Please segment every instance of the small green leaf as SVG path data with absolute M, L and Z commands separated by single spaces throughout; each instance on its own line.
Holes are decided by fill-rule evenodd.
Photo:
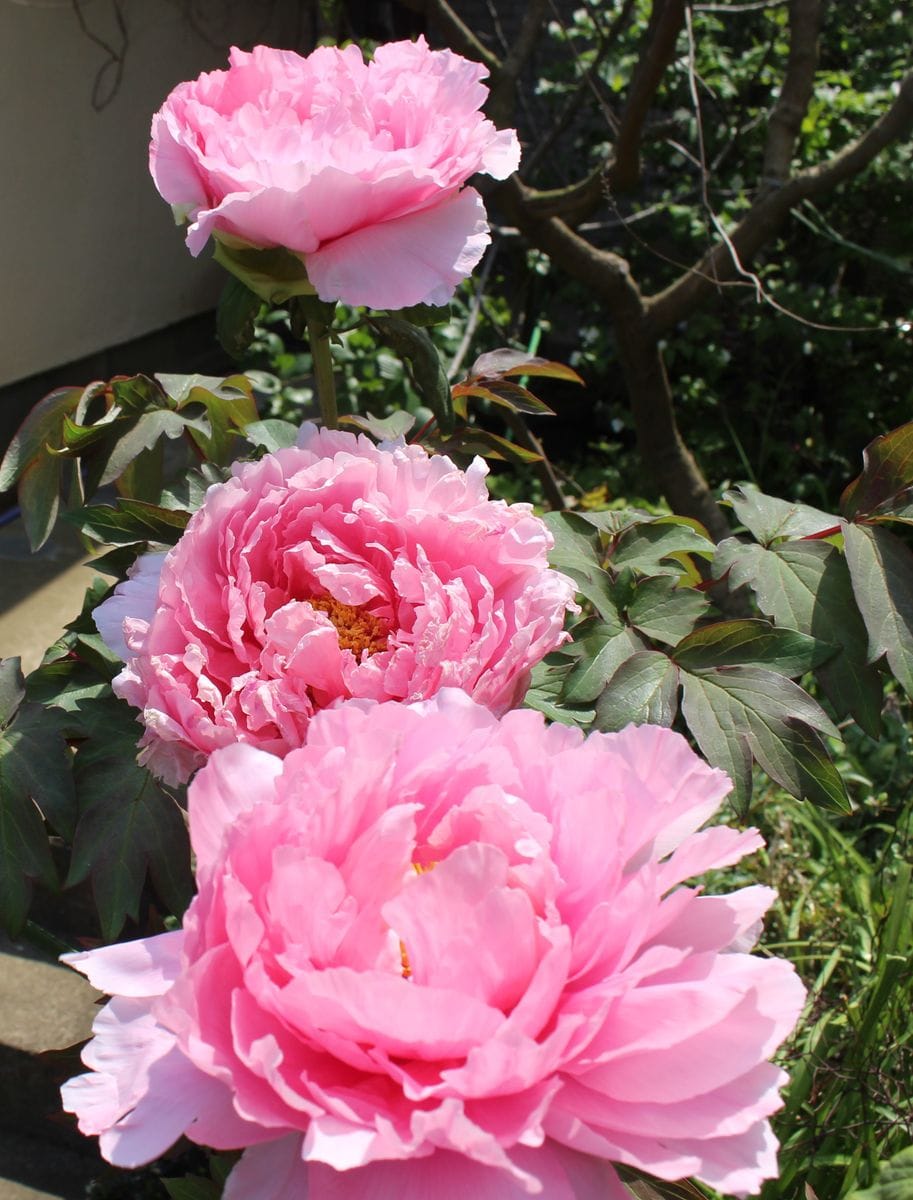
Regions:
M 561 694 L 561 702 L 568 704 L 585 704 L 596 700 L 621 664 L 637 652 L 644 649 L 644 644 L 631 629 L 623 628 L 617 631 L 609 627 L 604 627 L 605 631 L 593 632 L 586 640 L 584 654 L 574 665 L 565 679 Z
M 188 512 L 169 509 L 139 501 L 121 498 L 116 508 L 106 505 L 91 505 L 66 514 L 66 519 L 97 541 L 117 545 L 127 545 L 142 541 L 152 541 L 164 544 L 175 544 L 179 539 L 191 516 Z
M 779 626 L 794 629 L 839 646 L 841 651 L 815 668 L 817 677 L 840 718 L 849 712 L 870 737 L 880 736 L 883 687 L 879 673 L 868 664 L 866 629 L 856 603 L 846 560 L 835 546 L 820 540 L 784 541 L 771 550 L 755 544 L 745 544 L 734 538 L 720 543 L 713 563 L 716 577 L 727 575 L 731 590 L 746 585 L 753 590 L 760 610 Z
M 228 355 L 234 359 L 241 359 L 255 337 L 255 326 L 262 304 L 261 299 L 239 279 L 232 274 L 223 286 L 216 312 L 216 329 L 219 342 Z
M 778 538 L 799 538 L 819 533 L 838 526 L 839 518 L 808 505 L 765 495 L 753 485 L 746 484 L 726 492 L 723 498 L 732 505 L 740 522 L 749 530 L 758 542 L 768 546 Z
M 773 627 L 764 620 L 751 619 L 716 622 L 692 633 L 675 645 L 673 658 L 685 670 L 740 665 L 761 665 L 788 676 L 800 676 L 836 653 L 836 647 L 794 630 Z
M 419 304 L 396 310 L 391 310 L 389 315 L 394 315 L 418 327 L 429 327 L 445 323 L 451 318 L 451 308 L 449 304 L 438 306 L 426 304 Z
M 283 248 L 261 249 L 244 245 L 228 235 L 220 233 L 214 237 L 214 259 L 260 298 L 270 304 L 281 305 L 294 296 L 315 295 L 315 289 L 308 279 L 304 261 L 292 252 Z
M 428 408 L 434 413 L 441 431 L 446 436 L 453 432 L 454 416 L 451 388 L 435 345 L 427 333 L 399 317 L 372 315 L 370 322 L 398 354 L 411 362 L 414 382 Z
M 70 755 L 54 717 L 41 707 L 26 703 L 19 708 L 13 721 L 0 735 L 0 923 L 13 935 L 20 930 L 28 912 L 33 879 L 56 888 L 57 876 L 51 856 L 43 816 L 65 837 L 71 836 L 75 815 L 75 809 Z
M 682 671 L 682 714 L 708 761 L 728 772 L 734 783 L 736 804 L 739 811 L 746 814 L 751 793 L 750 761 L 753 756 L 768 775 L 797 798 L 808 797 L 818 804 L 844 812 L 850 808 L 842 780 L 817 733 L 838 737 L 838 731 L 815 701 L 796 684 L 773 671 L 754 666 L 727 667 Z
M 617 542 L 611 558 L 611 566 L 616 569 L 626 566 L 645 574 L 654 575 L 662 573 L 682 575 L 682 565 L 674 560 L 674 555 L 695 554 L 705 558 L 712 557 L 716 544 L 696 522 L 689 522 L 682 518 L 663 517 L 636 525 L 622 533 Z
M 618 667 L 597 701 L 595 728 L 604 731 L 618 730 L 631 723 L 639 724 L 648 723 L 671 727 L 676 715 L 679 674 L 677 667 L 665 654 L 654 651 L 640 651 L 632 655 Z
M 638 631 L 655 640 L 674 646 L 693 630 L 698 620 L 707 613 L 709 602 L 703 593 L 689 587 L 677 587 L 675 579 L 669 576 L 657 576 L 638 581 L 633 598 L 627 609 L 629 621 Z
M 13 437 L 0 466 L 0 492 L 10 490 L 26 468 L 35 458 L 44 454 L 48 443 L 55 447 L 60 444 L 63 417 L 75 411 L 83 393 L 80 388 L 62 388 L 51 392 L 34 406 Z
M 845 551 L 855 596 L 868 632 L 870 662 L 885 655 L 891 668 L 907 695 L 913 697 L 913 555 L 903 542 L 885 528 L 847 524 L 844 528 Z
M 143 452 L 154 447 L 161 437 L 165 437 L 173 440 L 181 436 L 188 424 L 187 420 L 168 408 L 142 414 L 112 442 L 105 458 L 105 464 L 96 485 L 103 487 L 119 478 Z M 121 427 L 119 423 L 111 428 L 114 432 Z
M 197 1176 L 186 1176 L 179 1178 L 163 1178 L 162 1182 L 171 1200 L 218 1200 L 222 1193 L 219 1185 L 212 1180 Z
M 131 751 L 135 751 L 135 733 L 112 735 L 109 725 L 109 737 L 95 736 L 81 746 L 76 757 L 76 785 L 80 814 L 74 837 L 68 887 L 90 876 L 104 939 L 115 940 L 127 917 L 138 919 L 140 899 L 147 871 L 160 898 L 170 912 L 180 916 L 193 891 L 186 824 L 174 798 L 162 789 L 145 769 L 131 761 Z
M 340 424 L 354 427 L 367 433 L 378 442 L 387 441 L 394 441 L 406 435 L 415 426 L 415 416 L 403 410 L 396 410 L 385 418 L 379 418 L 370 413 L 363 416 L 352 415 L 340 418 Z
M 37 551 L 45 544 L 55 525 L 60 504 L 61 468 L 59 460 L 49 455 L 41 455 L 30 462 L 20 476 L 18 492 L 24 526 L 32 551 Z
M 0 660 L 0 729 L 8 725 L 25 697 L 25 684 L 21 669 L 21 660 L 17 656 Z
M 579 514 L 565 511 L 544 513 L 543 519 L 556 542 L 549 556 L 550 565 L 559 570 L 575 570 L 592 577 L 595 572 L 602 572 L 602 556 L 594 526 Z
M 905 503 L 904 493 L 913 485 L 913 422 L 909 422 L 874 439 L 863 451 L 863 471 L 845 490 L 840 501 L 841 513 L 849 520 L 856 520 L 878 510 L 883 510 L 896 498 Z

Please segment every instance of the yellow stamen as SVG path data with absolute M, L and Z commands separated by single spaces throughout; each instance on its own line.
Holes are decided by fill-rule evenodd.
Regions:
M 363 652 L 372 655 L 387 648 L 388 631 L 381 620 L 361 608 L 345 604 L 330 596 L 309 598 L 310 606 L 325 613 L 337 630 L 340 649 L 349 649 L 359 658 Z

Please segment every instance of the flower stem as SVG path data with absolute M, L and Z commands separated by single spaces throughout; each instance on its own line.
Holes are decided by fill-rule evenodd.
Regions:
M 307 323 L 308 337 L 312 354 L 316 390 L 324 427 L 335 430 L 338 426 L 338 417 L 332 359 L 330 345 L 329 329 L 323 322 L 309 317 Z

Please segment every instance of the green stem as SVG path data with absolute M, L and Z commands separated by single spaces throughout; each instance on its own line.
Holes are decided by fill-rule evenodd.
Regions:
M 307 331 L 312 355 L 315 384 L 323 422 L 325 428 L 334 429 L 338 428 L 338 414 L 329 333 L 327 326 L 323 322 L 311 318 L 307 319 Z

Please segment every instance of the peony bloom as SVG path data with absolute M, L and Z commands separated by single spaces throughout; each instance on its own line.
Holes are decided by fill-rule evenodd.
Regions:
M 64 1085 L 64 1103 L 117 1166 L 154 1160 L 182 1134 L 217 1149 L 245 1149 L 224 1190 L 226 1200 L 466 1200 L 514 1200 L 531 1193 L 553 1200 L 623 1200 L 627 1195 L 610 1163 L 625 1164 L 670 1181 L 693 1175 L 724 1192 L 751 1193 L 776 1173 L 776 1143 L 768 1123 L 786 1076 L 767 1060 L 796 1023 L 805 994 L 790 964 L 747 954 L 773 893 L 761 886 L 709 897 L 682 881 L 734 862 L 762 844 L 757 831 L 702 826 L 730 787 L 725 775 L 707 767 L 675 732 L 648 726 L 588 737 L 521 709 L 498 719 L 458 690 L 415 705 L 351 701 L 313 718 L 306 745 L 281 760 L 242 744 L 215 753 L 189 787 L 189 819 L 199 887 L 181 931 L 65 957 L 113 998 L 97 1019 L 84 1059 L 92 1071 Z
M 302 744 L 312 714 L 342 698 L 421 700 L 448 686 L 459 687 L 498 713 L 521 701 L 532 666 L 564 640 L 563 617 L 574 604 L 574 584 L 546 565 L 552 537 L 527 505 L 490 500 L 481 459 L 462 472 L 446 457 L 428 455 L 420 446 L 377 446 L 364 436 L 307 426 L 295 447 L 234 468 L 233 479 L 212 488 L 177 545 L 167 554 L 141 557 L 132 577 L 94 612 L 106 644 L 127 663 L 114 685 L 117 694 L 143 711 L 142 761 L 169 783 L 184 781 L 217 747 L 243 741 L 280 755 Z
M 487 96 L 484 67 L 448 51 L 432 51 L 421 38 L 380 46 L 366 64 L 358 47 L 316 49 L 309 57 L 261 46 L 248 53 L 233 48 L 228 71 L 214 71 L 175 88 L 153 120 L 149 163 L 157 189 L 181 220 L 189 219 L 187 246 L 197 256 L 211 236 L 259 248 L 284 247 L 302 258 L 311 284 L 321 299 L 377 308 L 398 308 L 419 303 L 444 304 L 477 263 L 490 239 L 482 199 L 466 182 L 476 172 L 503 179 L 518 168 L 520 149 L 514 130 L 499 131 L 478 111 Z

